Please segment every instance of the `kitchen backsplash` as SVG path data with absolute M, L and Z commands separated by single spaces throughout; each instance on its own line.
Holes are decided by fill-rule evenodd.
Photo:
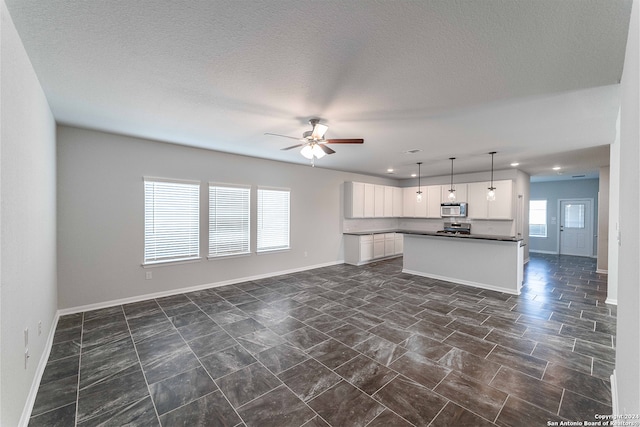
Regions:
M 404 229 L 419 231 L 427 231 L 434 232 L 442 229 L 445 219 L 400 218 L 383 218 L 351 219 L 345 218 L 343 221 L 343 232 L 353 232 Z M 460 222 L 467 222 L 471 223 L 471 230 L 472 234 L 479 234 L 509 236 L 514 236 L 514 221 L 470 220 L 460 219 Z

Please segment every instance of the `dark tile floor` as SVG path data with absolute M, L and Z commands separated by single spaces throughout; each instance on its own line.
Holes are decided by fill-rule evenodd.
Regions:
M 360 267 L 341 265 L 66 316 L 59 320 L 50 356 L 33 409 L 30 426 L 91 426 L 100 425 L 171 426 L 429 426 L 546 426 L 548 421 L 594 421 L 594 415 L 611 413 L 610 375 L 614 366 L 616 309 L 605 304 L 607 277 L 594 272 L 595 261 L 587 258 L 532 255 L 525 272 L 526 283 L 519 297 L 408 275 L 401 272 L 401 258 Z

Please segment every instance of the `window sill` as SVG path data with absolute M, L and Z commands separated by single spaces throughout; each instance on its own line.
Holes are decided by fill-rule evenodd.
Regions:
M 202 260 L 201 256 L 196 258 L 189 258 L 173 260 L 161 261 L 149 262 L 141 264 L 143 268 L 151 268 L 155 267 L 172 265 L 192 263 L 200 262 Z
M 289 252 L 291 251 L 291 248 L 284 248 L 282 249 L 264 250 L 255 252 L 258 255 L 263 255 L 276 253 Z
M 252 255 L 252 254 L 248 252 L 249 253 L 233 254 L 225 255 L 209 256 L 206 258 L 210 261 L 226 259 L 248 257 Z

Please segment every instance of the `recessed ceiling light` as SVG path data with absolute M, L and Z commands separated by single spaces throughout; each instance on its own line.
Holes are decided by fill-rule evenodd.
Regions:
M 411 176 L 411 177 L 415 177 L 418 175 L 416 173 L 412 173 Z
M 552 168 L 553 170 L 557 171 L 561 169 L 561 168 L 560 166 L 556 166 Z
M 510 164 L 510 166 L 515 167 L 519 165 L 519 164 L 518 162 L 514 162 Z
M 387 173 L 393 173 L 394 171 L 394 169 L 392 168 L 388 168 L 387 171 Z

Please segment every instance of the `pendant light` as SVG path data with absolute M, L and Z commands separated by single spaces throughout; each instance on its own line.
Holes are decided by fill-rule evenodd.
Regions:
M 487 200 L 490 201 L 495 201 L 495 192 L 496 188 L 493 185 L 494 160 L 494 156 L 497 152 L 490 152 L 491 158 L 491 183 L 487 193 Z
M 416 202 L 419 203 L 422 201 L 422 193 L 420 183 L 420 170 L 422 162 L 417 162 L 418 168 L 419 166 L 418 179 L 418 189 L 416 198 Z
M 448 196 L 448 200 L 453 203 L 456 199 L 456 197 L 455 190 L 453 184 L 453 162 L 455 159 L 455 157 L 448 158 L 451 160 L 451 172 L 450 187 Z

